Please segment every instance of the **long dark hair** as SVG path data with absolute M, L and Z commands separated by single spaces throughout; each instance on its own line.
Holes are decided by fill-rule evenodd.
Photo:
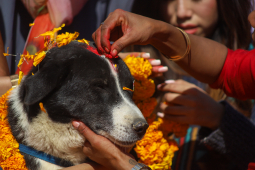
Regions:
M 248 48 L 251 41 L 251 27 L 248 21 L 248 16 L 252 9 L 252 5 L 251 0 L 217 0 L 219 17 L 218 18 L 218 24 L 213 36 L 207 38 L 210 38 L 216 41 L 225 45 L 229 48 L 234 50 L 239 48 L 246 49 Z M 133 7 L 132 12 L 145 16 L 155 19 L 164 21 L 161 15 L 160 9 L 160 5 L 162 1 L 168 1 L 166 0 L 135 0 Z

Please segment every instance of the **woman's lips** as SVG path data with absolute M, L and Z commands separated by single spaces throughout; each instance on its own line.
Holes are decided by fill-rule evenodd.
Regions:
M 185 24 L 181 24 L 176 27 L 178 27 L 182 29 L 187 33 L 191 34 L 195 34 L 197 32 L 198 28 L 196 25 L 191 24 L 187 24 L 183 25 Z

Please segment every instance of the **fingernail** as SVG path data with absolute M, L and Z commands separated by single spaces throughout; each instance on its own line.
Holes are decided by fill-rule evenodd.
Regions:
M 143 53 L 142 52 L 141 57 L 146 58 L 150 58 L 150 53 Z
M 152 65 L 156 66 L 161 64 L 161 60 L 155 59 L 156 60 L 152 60 L 150 61 L 151 65 Z
M 164 118 L 164 113 L 160 112 L 157 112 L 157 116 L 161 118 Z
M 166 66 L 162 67 L 161 66 L 158 70 L 158 72 L 164 72 L 168 71 L 168 67 Z
M 175 80 L 166 80 L 165 82 L 166 84 L 175 83 Z
M 162 84 L 158 84 L 157 87 L 159 90 L 162 86 Z
M 115 56 L 117 55 L 117 50 L 115 48 L 112 52 L 112 55 Z
M 109 49 L 106 47 L 104 47 L 105 51 L 108 53 L 109 53 Z
M 80 125 L 80 123 L 76 121 L 73 121 L 72 123 L 74 128 L 76 128 L 77 129 Z

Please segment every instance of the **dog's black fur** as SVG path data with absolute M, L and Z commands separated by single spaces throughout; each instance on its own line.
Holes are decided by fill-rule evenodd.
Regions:
M 85 140 L 71 125 L 72 120 L 79 120 L 83 122 L 96 133 L 105 136 L 120 146 L 129 147 L 131 146 L 144 135 L 147 125 L 141 113 L 132 100 L 132 91 L 122 91 L 123 86 L 133 89 L 133 78 L 128 68 L 123 61 L 119 58 L 109 60 L 93 53 L 87 49 L 86 44 L 75 42 L 59 48 L 55 47 L 48 51 L 44 60 L 37 66 L 32 68 L 31 70 L 18 87 L 14 89 L 9 101 L 8 119 L 14 136 L 18 142 L 29 146 L 75 164 L 81 163 L 86 161 L 86 156 L 82 156 L 82 145 Z M 31 170 L 48 169 L 50 165 L 31 156 L 24 154 L 27 166 Z M 42 112 L 39 106 L 39 102 L 42 102 L 47 113 Z M 143 126 L 137 129 L 133 128 L 138 122 L 142 122 Z M 115 72 L 112 66 L 116 64 L 117 67 Z M 77 155 L 73 155 L 68 151 L 73 151 Z M 71 147 L 66 150 L 61 150 L 61 148 Z M 63 147 L 55 148 L 63 143 Z M 54 140 L 55 136 L 59 141 Z

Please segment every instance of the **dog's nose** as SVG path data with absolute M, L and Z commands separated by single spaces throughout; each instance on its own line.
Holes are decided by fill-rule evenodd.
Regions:
M 141 119 L 136 119 L 138 120 L 135 120 L 132 126 L 133 126 L 133 128 L 140 137 L 142 137 L 145 133 L 148 127 L 149 126 L 145 120 Z

